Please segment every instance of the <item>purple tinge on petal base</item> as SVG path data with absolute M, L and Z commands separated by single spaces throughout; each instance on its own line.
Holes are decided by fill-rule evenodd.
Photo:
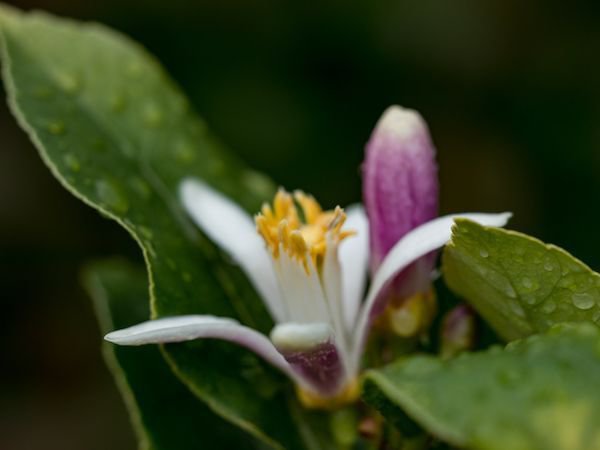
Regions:
M 386 110 L 376 126 L 366 148 L 366 155 L 363 167 L 363 195 L 369 221 L 371 253 L 371 270 L 375 271 L 385 256 L 401 237 L 414 228 L 436 217 L 438 212 L 438 190 L 437 167 L 435 160 L 435 151 L 425 122 L 417 112 L 396 106 L 392 106 Z
M 331 343 L 322 343 L 315 347 L 308 350 L 300 351 L 286 351 L 281 353 L 292 368 L 300 377 L 308 382 L 322 396 L 330 396 L 335 395 L 340 388 L 344 379 L 344 369 L 337 349 L 335 345 Z

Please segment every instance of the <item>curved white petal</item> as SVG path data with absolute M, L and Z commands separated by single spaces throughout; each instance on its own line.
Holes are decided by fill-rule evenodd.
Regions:
M 263 240 L 258 234 L 251 216 L 235 203 L 203 182 L 197 179 L 185 179 L 180 185 L 180 198 L 186 210 L 193 220 L 209 238 L 230 255 L 235 262 L 239 264 L 263 299 L 273 318 L 277 322 L 284 321 L 286 317 L 274 271 Z
M 273 259 L 273 264 L 282 292 L 282 298 L 288 318 L 287 322 L 298 322 L 302 323 L 319 322 L 324 320 L 329 321 L 330 316 L 324 295 L 319 274 L 310 256 L 306 255 L 309 272 L 285 251 L 280 243 L 279 257 Z
M 282 352 L 303 351 L 307 351 L 332 340 L 333 331 L 328 322 L 300 323 L 289 322 L 276 325 L 271 332 L 270 337 L 273 344 Z
M 353 361 L 357 365 L 367 336 L 370 319 L 371 310 L 380 291 L 400 272 L 416 260 L 445 245 L 450 239 L 452 235 L 452 227 L 456 218 L 464 218 L 472 220 L 486 226 L 504 226 L 512 215 L 511 213 L 491 214 L 471 213 L 444 216 L 430 221 L 414 229 L 403 237 L 390 251 L 384 259 L 373 279 L 366 299 L 360 312 L 357 324 L 353 350 Z
M 127 328 L 108 333 L 104 339 L 115 344 L 133 346 L 148 344 L 161 344 L 188 341 L 203 338 L 212 338 L 224 340 L 243 346 L 260 356 L 296 381 L 297 377 L 285 359 L 266 336 L 231 319 L 205 315 L 187 315 L 163 318 L 149 321 Z
M 350 335 L 345 324 L 345 314 L 346 306 L 343 301 L 342 271 L 339 256 L 339 250 L 338 243 L 334 242 L 329 232 L 327 238 L 327 248 L 323 260 L 321 272 L 321 278 L 324 295 L 326 300 L 335 336 L 335 340 L 344 368 L 348 368 L 350 364 L 350 355 L 349 351 L 350 339 Z
M 359 204 L 346 207 L 347 219 L 344 228 L 348 230 L 354 230 L 357 234 L 342 241 L 339 246 L 339 257 L 342 274 L 342 299 L 344 310 L 344 317 L 346 328 L 350 333 L 353 329 L 364 292 L 367 277 L 369 260 L 369 226 L 366 214 L 362 205 Z

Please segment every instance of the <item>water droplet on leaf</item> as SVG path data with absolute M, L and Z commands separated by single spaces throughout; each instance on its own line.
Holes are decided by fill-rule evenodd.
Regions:
M 482 258 L 487 258 L 489 256 L 489 252 L 487 250 L 483 249 L 481 249 L 479 253 Z
M 81 81 L 79 77 L 73 74 L 66 73 L 62 73 L 58 75 L 58 82 L 60 86 L 65 92 L 70 94 L 74 94 L 80 90 L 81 86 Z
M 553 312 L 556 308 L 556 304 L 553 302 L 548 300 L 548 301 L 545 302 L 542 307 L 542 312 L 548 314 Z
M 580 309 L 585 310 L 592 308 L 595 304 L 594 298 L 590 294 L 584 293 L 576 293 L 572 295 L 572 301 L 575 306 Z
M 133 61 L 128 64 L 128 65 L 126 69 L 126 72 L 130 77 L 135 78 L 140 77 L 143 71 L 143 67 L 141 63 L 137 61 Z
M 520 317 L 524 317 L 527 315 L 526 314 L 521 305 L 517 302 L 511 302 L 510 305 L 510 307 L 513 313 L 518 316 Z
M 150 127 L 156 127 L 162 123 L 163 117 L 163 113 L 155 103 L 149 103 L 144 107 L 143 114 L 143 120 L 146 125 Z
M 64 123 L 61 121 L 53 121 L 47 124 L 47 129 L 51 134 L 56 135 L 61 135 L 65 133 L 66 129 Z
M 178 160 L 184 163 L 189 163 L 194 160 L 196 155 L 193 147 L 186 142 L 180 142 L 177 146 L 175 150 L 175 155 Z
M 106 180 L 98 180 L 96 183 L 96 191 L 99 198 L 104 204 L 118 213 L 124 213 L 129 209 L 129 205 L 127 199 L 121 192 L 118 186 L 113 182 Z
M 79 160 L 74 155 L 70 154 L 66 154 L 65 156 L 64 154 L 63 160 L 65 164 L 68 168 L 74 172 L 78 172 L 80 170 L 81 166 Z
M 151 239 L 153 236 L 153 232 L 148 227 L 142 226 L 140 226 L 139 225 L 138 230 L 146 239 Z

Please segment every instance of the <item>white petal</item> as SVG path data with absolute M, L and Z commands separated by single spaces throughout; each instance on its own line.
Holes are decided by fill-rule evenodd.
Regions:
M 309 272 L 305 270 L 304 266 L 294 258 L 290 257 L 280 243 L 279 256 L 272 261 L 281 286 L 282 296 L 288 316 L 288 322 L 307 323 L 329 321 L 330 319 L 327 305 L 322 288 L 318 272 L 314 266 L 310 256 L 306 254 Z
M 334 242 L 329 232 L 327 235 L 327 245 L 322 265 L 322 271 L 321 278 L 323 289 L 335 335 L 336 336 L 335 343 L 339 350 L 339 355 L 343 363 L 344 368 L 348 368 L 350 361 L 349 344 L 350 346 L 350 336 L 345 325 L 345 306 L 343 303 L 342 272 L 341 265 L 339 259 L 339 249 L 338 244 Z
M 332 336 L 332 329 L 328 323 L 320 322 L 322 323 L 285 323 L 276 325 L 270 335 L 271 340 L 277 349 L 283 352 L 290 351 L 306 351 L 314 348 L 321 344 L 329 342 Z
M 186 179 L 180 185 L 180 198 L 189 215 L 208 237 L 231 256 L 234 261 L 239 264 L 263 299 L 274 320 L 278 322 L 285 320 L 285 313 L 274 271 L 263 240 L 256 231 L 255 225 L 250 215 L 230 199 L 210 187 L 205 183 L 197 179 Z
M 415 261 L 433 251 L 445 245 L 450 239 L 452 235 L 452 227 L 456 218 L 464 218 L 472 220 L 486 226 L 504 226 L 512 215 L 511 213 L 493 214 L 467 213 L 444 216 L 428 222 L 414 229 L 403 237 L 390 251 L 384 259 L 373 279 L 366 299 L 358 318 L 353 350 L 354 354 L 353 363 L 358 364 L 359 360 L 367 334 L 370 320 L 371 310 L 379 293 L 396 275 Z
M 341 266 L 342 276 L 342 299 L 344 307 L 344 318 L 347 329 L 349 332 L 353 330 L 356 318 L 364 292 L 368 270 L 369 256 L 369 228 L 367 216 L 362 205 L 353 205 L 346 208 L 347 218 L 344 229 L 356 231 L 356 235 L 345 239 L 339 246 L 339 258 Z
M 163 318 L 144 322 L 134 326 L 109 333 L 105 336 L 105 340 L 116 344 L 134 346 L 148 344 L 161 344 L 188 341 L 203 338 L 214 338 L 232 342 L 247 348 L 262 357 L 267 361 L 294 379 L 298 378 L 285 359 L 266 336 L 231 319 L 205 315 L 187 315 Z

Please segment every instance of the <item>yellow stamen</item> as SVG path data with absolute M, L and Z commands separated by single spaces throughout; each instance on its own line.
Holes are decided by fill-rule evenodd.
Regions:
M 346 220 L 346 213 L 338 206 L 332 211 L 324 211 L 314 198 L 300 191 L 296 191 L 293 196 L 281 188 L 275 196 L 272 206 L 268 204 L 264 204 L 255 219 L 257 230 L 264 240 L 274 257 L 278 258 L 281 249 L 294 259 L 301 263 L 308 272 L 309 268 L 308 258 L 311 258 L 315 267 L 319 267 L 327 249 L 328 236 L 336 244 L 355 233 L 355 232 L 342 229 Z M 296 203 L 300 206 L 303 220 L 301 219 Z
M 435 292 L 432 288 L 427 291 L 418 293 L 399 302 L 394 297 L 389 302 L 384 313 L 378 321 L 379 326 L 383 326 L 391 331 L 395 334 L 402 337 L 410 337 L 417 336 L 427 331 L 437 311 L 437 304 Z
M 347 385 L 337 394 L 331 397 L 324 397 L 301 388 L 297 388 L 297 396 L 303 406 L 309 409 L 327 410 L 330 411 L 338 409 L 351 404 L 357 401 L 361 392 L 361 383 L 357 378 L 345 384 Z

